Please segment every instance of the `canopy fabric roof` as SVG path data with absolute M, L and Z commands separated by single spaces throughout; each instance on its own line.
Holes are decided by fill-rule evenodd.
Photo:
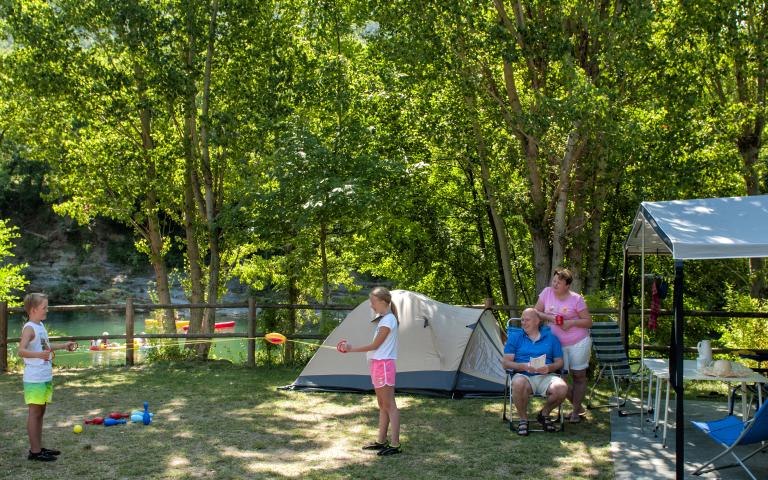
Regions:
M 681 260 L 702 259 L 768 257 L 768 195 L 755 196 L 716 198 L 654 202 L 642 202 L 635 217 L 630 233 L 624 244 L 625 251 L 630 255 L 637 255 L 644 254 L 671 254 L 673 258 Z

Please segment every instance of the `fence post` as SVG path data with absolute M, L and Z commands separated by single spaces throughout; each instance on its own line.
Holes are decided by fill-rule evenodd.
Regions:
M 134 365 L 134 309 L 132 297 L 128 297 L 126 301 L 125 314 L 126 353 L 126 366 L 131 367 Z
M 8 350 L 7 346 L 8 336 L 8 305 L 6 301 L 0 302 L 0 373 L 6 373 L 8 368 L 8 360 L 7 356 Z
M 256 304 L 253 298 L 249 297 L 248 302 L 248 329 L 247 352 L 247 366 L 251 367 L 255 367 L 256 364 L 255 359 L 255 344 L 256 322 Z

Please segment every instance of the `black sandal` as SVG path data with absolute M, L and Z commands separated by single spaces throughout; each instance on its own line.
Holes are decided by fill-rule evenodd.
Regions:
M 544 431 L 550 433 L 557 432 L 558 428 L 554 424 L 549 416 L 544 416 L 542 411 L 540 411 L 537 416 L 537 420 L 542 426 Z
M 400 445 L 398 444 L 397 446 L 391 445 L 389 445 L 385 448 L 381 450 L 376 454 L 379 456 L 387 456 L 396 454 L 400 454 L 402 451 Z
M 518 424 L 517 430 L 517 434 L 521 436 L 528 436 L 529 434 L 529 429 L 528 420 L 520 420 Z
M 385 441 L 384 443 L 380 443 L 376 441 L 369 444 L 363 446 L 362 449 L 365 450 L 369 450 L 380 451 L 386 449 L 389 445 L 389 443 Z

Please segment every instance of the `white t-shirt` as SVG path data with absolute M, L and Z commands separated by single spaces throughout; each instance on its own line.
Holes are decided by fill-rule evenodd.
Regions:
M 29 358 L 23 357 L 25 367 L 23 377 L 23 382 L 30 383 L 40 383 L 52 381 L 52 365 L 50 356 L 48 361 L 38 358 Z M 41 323 L 36 323 L 29 321 L 24 325 L 22 329 L 29 327 L 33 329 L 35 336 L 28 344 L 27 349 L 34 352 L 41 352 L 50 348 L 50 344 L 48 334 L 45 326 Z
M 378 360 L 393 359 L 397 359 L 398 341 L 398 322 L 395 316 L 391 312 L 388 313 L 379 320 L 374 335 L 374 340 L 379 333 L 379 331 L 383 326 L 391 329 L 384 341 L 377 350 L 368 352 L 368 358 Z

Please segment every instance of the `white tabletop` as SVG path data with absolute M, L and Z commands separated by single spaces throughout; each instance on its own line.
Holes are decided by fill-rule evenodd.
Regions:
M 768 378 L 756 372 L 752 371 L 749 375 L 736 377 L 728 376 L 715 376 L 703 374 L 697 370 L 697 365 L 696 360 L 684 360 L 683 375 L 684 380 L 713 381 L 717 381 L 739 383 L 768 383 Z M 669 363 L 668 359 L 647 358 L 643 360 L 643 365 L 651 371 L 653 375 L 665 379 L 669 378 Z

